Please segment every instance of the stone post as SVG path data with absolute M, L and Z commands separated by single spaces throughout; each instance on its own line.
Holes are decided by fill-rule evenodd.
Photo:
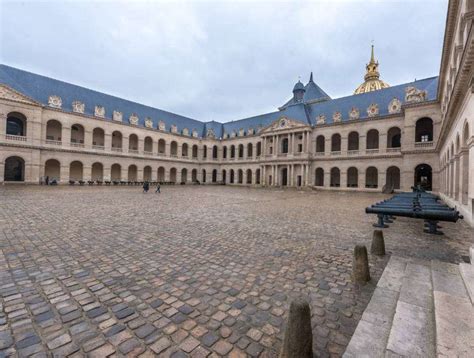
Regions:
M 360 284 L 364 284 L 370 280 L 370 275 L 368 262 L 367 249 L 365 245 L 356 245 L 354 249 L 353 266 L 353 278 L 355 282 Z
M 383 231 L 381 230 L 374 230 L 371 248 L 371 254 L 378 255 L 382 256 L 385 255 L 385 248 Z
M 308 302 L 300 298 L 291 302 L 289 312 L 287 325 L 282 348 L 280 354 L 279 358 L 313 358 L 312 343 L 312 339 L 311 314 Z

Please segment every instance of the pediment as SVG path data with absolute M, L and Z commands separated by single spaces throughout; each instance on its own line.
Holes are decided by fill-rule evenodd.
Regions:
M 267 133 L 285 131 L 296 129 L 299 129 L 310 128 L 310 127 L 307 123 L 297 120 L 289 118 L 285 116 L 282 116 L 273 122 L 268 126 L 262 129 L 263 130 L 259 133 Z
M 42 104 L 28 97 L 4 84 L 0 84 L 0 99 L 3 99 L 17 102 L 29 104 L 34 105 L 40 105 Z

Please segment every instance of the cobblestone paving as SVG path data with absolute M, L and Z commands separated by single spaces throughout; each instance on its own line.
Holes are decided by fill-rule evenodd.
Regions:
M 281 344 L 289 301 L 296 295 L 304 295 L 311 302 L 315 352 L 321 356 L 338 356 L 342 354 L 368 302 L 387 260 L 371 257 L 372 283 L 362 287 L 355 286 L 350 279 L 353 245 L 360 242 L 369 244 L 375 218 L 364 213 L 363 208 L 384 196 L 380 194 L 359 194 L 287 191 L 223 187 L 178 186 L 163 188 L 162 194 L 142 194 L 140 188 L 56 187 L 0 187 L 0 355 L 73 356 L 103 357 L 107 356 L 214 357 L 276 356 Z M 385 231 L 387 249 L 392 253 L 459 262 L 473 240 L 473 232 L 464 224 L 444 224 L 445 236 L 432 236 L 422 233 L 422 227 L 418 221 L 399 219 Z

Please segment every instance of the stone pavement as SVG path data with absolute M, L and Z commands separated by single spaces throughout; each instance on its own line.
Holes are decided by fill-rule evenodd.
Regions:
M 344 352 L 388 259 L 370 257 L 372 282 L 359 288 L 350 281 L 352 253 L 355 242 L 369 245 L 375 217 L 363 213 L 366 206 L 384 197 L 380 194 L 283 191 L 259 189 L 194 186 L 162 187 L 162 194 L 142 194 L 139 187 L 41 187 L 7 186 L 0 188 L 0 355 L 43 356 L 51 352 L 57 356 L 160 356 L 164 357 L 249 356 L 276 356 L 282 340 L 287 310 L 292 297 L 303 295 L 311 302 L 315 352 L 321 356 L 340 356 Z M 463 223 L 442 225 L 445 236 L 432 236 L 423 233 L 420 221 L 399 219 L 385 231 L 387 251 L 398 255 L 460 263 L 473 241 L 473 231 Z

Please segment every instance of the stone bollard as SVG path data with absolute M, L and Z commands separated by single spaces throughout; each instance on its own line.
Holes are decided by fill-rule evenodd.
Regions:
M 312 338 L 311 315 L 309 304 L 306 300 L 299 298 L 291 302 L 290 307 L 283 345 L 280 354 L 279 358 L 313 358 L 312 343 Z
M 364 284 L 370 280 L 370 275 L 368 261 L 367 249 L 365 245 L 356 245 L 354 249 L 353 266 L 353 278 L 356 283 Z
M 371 247 L 371 254 L 382 256 L 385 255 L 385 248 L 383 231 L 381 230 L 374 230 L 373 235 L 373 237 Z

